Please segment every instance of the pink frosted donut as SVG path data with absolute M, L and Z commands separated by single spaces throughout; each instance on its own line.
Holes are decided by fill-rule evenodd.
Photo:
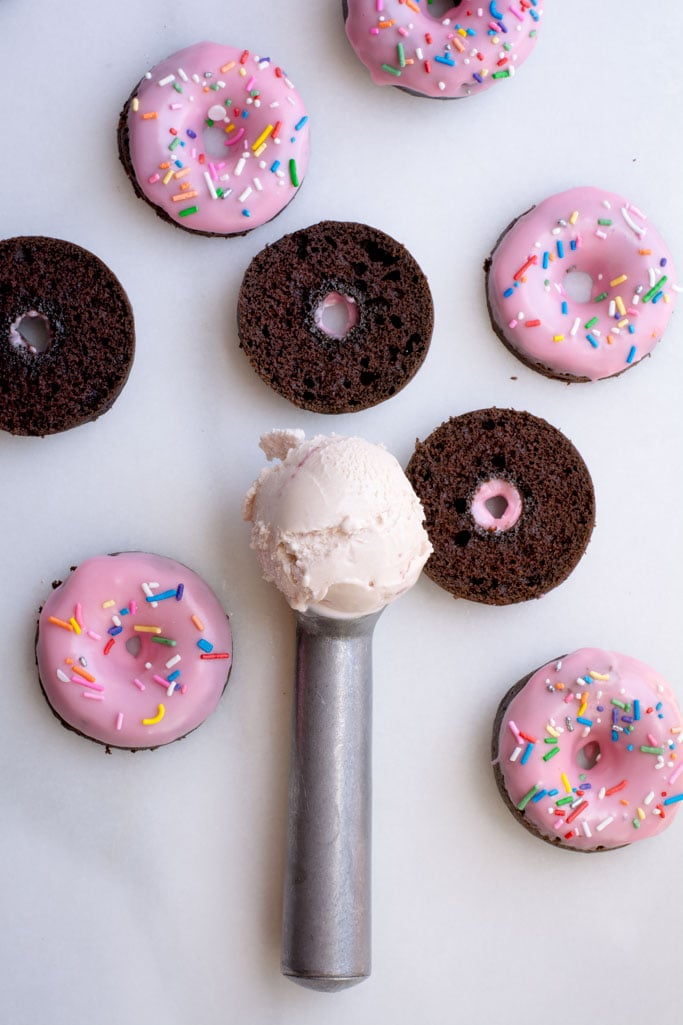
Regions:
M 641 211 L 621 196 L 590 187 L 581 187 L 549 197 L 518 218 L 503 235 L 485 264 L 488 307 L 493 327 L 503 342 L 523 363 L 548 376 L 570 381 L 592 381 L 621 374 L 650 354 L 665 330 L 674 306 L 676 277 L 669 249 Z
M 658 834 L 669 825 L 683 797 L 683 758 L 678 750 L 683 736 L 681 714 L 675 697 L 666 681 L 650 667 L 628 656 L 598 649 L 582 649 L 544 666 L 513 687 L 501 702 L 493 729 L 492 747 L 496 780 L 508 807 L 522 824 L 542 839 L 573 850 L 591 851 L 615 848 Z
M 306 172 L 309 150 L 308 117 L 302 101 L 286 74 L 268 57 L 256 56 L 243 49 L 207 42 L 187 47 L 158 64 L 139 82 L 121 113 L 118 133 L 119 155 L 138 196 L 153 206 L 161 217 L 182 228 L 205 235 L 240 236 L 274 218 L 293 199 Z
M 418 95 L 433 98 L 462 98 L 481 91 L 512 76 L 534 48 L 542 12 L 539 0 L 516 0 L 512 2 L 493 2 L 477 5 L 457 4 L 438 17 L 430 13 L 425 0 L 343 0 L 346 32 L 353 48 L 377 85 L 393 85 Z
M 183 736 L 198 727 L 215 708 L 227 682 L 232 662 L 232 639 L 228 619 L 212 589 L 197 575 L 173 559 L 136 552 L 90 558 L 72 571 L 68 578 L 53 591 L 40 613 L 36 648 L 39 677 L 47 700 L 62 723 L 79 733 L 110 747 L 135 749 L 159 747 Z

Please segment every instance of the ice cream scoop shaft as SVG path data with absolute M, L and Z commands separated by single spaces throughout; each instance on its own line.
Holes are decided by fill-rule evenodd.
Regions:
M 370 975 L 371 799 L 372 635 L 380 613 L 348 620 L 297 613 L 296 669 L 290 774 L 288 841 L 284 899 L 282 973 L 311 988 L 330 991 L 353 985 Z

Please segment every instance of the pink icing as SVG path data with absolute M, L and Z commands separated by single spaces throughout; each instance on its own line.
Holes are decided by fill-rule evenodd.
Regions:
M 643 213 L 621 196 L 589 187 L 581 187 L 550 197 L 519 218 L 507 232 L 492 255 L 488 281 L 488 298 L 492 317 L 508 344 L 522 359 L 561 377 L 602 379 L 624 371 L 650 353 L 662 336 L 674 307 L 676 277 L 669 250 Z M 573 272 L 588 276 L 593 283 L 589 300 L 579 303 L 566 292 L 567 275 Z
M 674 695 L 665 680 L 650 667 L 628 656 L 598 649 L 583 649 L 537 670 L 507 708 L 500 728 L 498 762 L 512 804 L 547 838 L 580 850 L 618 847 L 656 834 L 669 825 L 683 797 L 683 762 L 677 750 L 682 738 L 681 715 Z
M 308 118 L 303 103 L 286 74 L 270 58 L 257 56 L 238 48 L 207 42 L 185 48 L 160 63 L 141 81 L 128 113 L 130 155 L 137 181 L 146 198 L 187 229 L 224 235 L 244 233 L 274 218 L 292 198 L 304 176 L 308 162 L 309 146 Z
M 214 593 L 202 579 L 183 565 L 168 558 L 135 552 L 92 558 L 82 563 L 50 596 L 41 611 L 37 644 L 38 669 L 45 695 L 59 717 L 78 731 L 111 747 L 136 748 L 156 747 L 175 740 L 193 730 L 214 710 L 226 684 L 232 662 L 232 643 L 229 622 Z
M 504 531 L 510 529 L 518 521 L 523 509 L 522 499 L 516 488 L 508 481 L 501 479 L 492 479 L 482 483 L 477 489 L 471 501 L 470 512 L 476 524 L 487 531 Z M 502 507 L 498 513 L 495 508 L 495 503 L 500 503 Z
M 479 92 L 511 77 L 535 47 L 542 11 L 539 0 L 517 0 L 513 3 L 489 3 L 450 8 L 441 18 L 430 14 L 425 1 L 411 0 L 347 0 L 346 32 L 353 48 L 376 84 L 398 86 L 431 98 L 460 98 Z

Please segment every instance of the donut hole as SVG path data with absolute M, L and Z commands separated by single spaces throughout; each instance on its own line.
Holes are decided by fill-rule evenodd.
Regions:
M 336 291 L 329 291 L 318 304 L 314 311 L 314 321 L 317 327 L 327 336 L 336 340 L 345 338 L 349 333 L 359 322 L 359 311 L 358 304 L 352 296 L 342 294 Z
M 571 269 L 566 274 L 563 282 L 563 286 L 566 294 L 571 302 L 579 304 L 585 304 L 590 302 L 593 295 L 594 282 L 590 274 L 584 271 L 576 269 Z
M 29 311 L 18 318 L 12 326 L 10 334 L 13 343 L 16 347 L 25 349 L 35 355 L 43 354 L 48 351 L 52 343 L 52 333 L 49 322 L 46 317 L 35 311 Z
M 425 12 L 427 15 L 440 20 L 446 16 L 449 12 L 453 11 L 460 6 L 461 0 L 427 0 Z
M 204 125 L 202 132 L 202 145 L 204 153 L 207 157 L 217 159 L 221 158 L 225 159 L 228 152 L 226 148 L 228 137 L 225 131 L 225 126 L 222 122 Z
M 592 739 L 577 751 L 577 762 L 580 768 L 585 771 L 593 769 L 597 764 L 601 756 L 600 744 L 596 741 Z
M 494 478 L 481 483 L 476 490 L 471 501 L 470 512 L 477 526 L 487 531 L 505 531 L 511 529 L 518 521 L 521 515 L 523 507 L 522 497 L 516 487 L 508 481 L 498 478 Z
M 141 651 L 142 644 L 142 640 L 139 635 L 134 635 L 126 640 L 125 645 L 126 649 L 134 658 L 138 657 Z

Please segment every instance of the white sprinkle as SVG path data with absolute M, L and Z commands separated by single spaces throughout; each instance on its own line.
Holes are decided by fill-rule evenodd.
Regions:
M 187 75 L 182 68 L 178 68 L 177 70 L 178 74 L 182 81 L 186 82 L 189 80 Z
M 521 753 L 523 749 L 519 746 L 515 748 L 510 756 L 509 761 L 515 762 Z
M 66 683 L 70 682 L 70 677 L 64 672 L 58 668 L 56 672 L 59 680 Z
M 253 179 L 253 183 L 257 191 L 263 191 L 263 186 L 260 181 L 259 178 L 255 177 Z
M 162 79 L 158 80 L 158 85 L 163 86 L 167 85 L 175 81 L 175 74 L 169 74 Z
M 574 322 L 570 331 L 570 336 L 575 336 L 579 328 L 581 323 L 580 318 L 577 317 Z
M 621 210 L 622 215 L 627 224 L 636 234 L 641 239 L 646 233 L 646 229 L 643 227 L 636 224 L 630 216 L 626 207 L 622 207 Z
M 652 791 L 651 790 L 645 798 L 643 802 L 645 805 L 649 805 L 652 801 L 654 798 L 654 792 Z
M 598 794 L 598 798 L 601 800 L 605 798 L 606 793 L 606 789 L 603 785 L 603 787 L 601 787 Z
M 596 830 L 601 831 L 614 821 L 614 816 L 608 816 L 607 818 L 603 819 L 600 823 L 596 825 Z
M 586 837 L 590 838 L 592 835 L 589 824 L 586 820 L 582 820 L 582 825 L 583 831 Z
M 241 157 L 238 162 L 234 170 L 234 174 L 237 176 L 241 175 L 245 165 L 246 161 L 244 157 Z
M 249 186 L 239 195 L 238 200 L 240 202 L 244 202 L 253 192 L 252 188 Z
M 166 668 L 170 669 L 179 662 L 181 661 L 181 654 L 176 654 L 165 663 Z
M 207 186 L 207 187 L 212 199 L 218 199 L 217 193 L 212 181 L 210 173 L 208 171 L 204 171 L 204 176 Z

